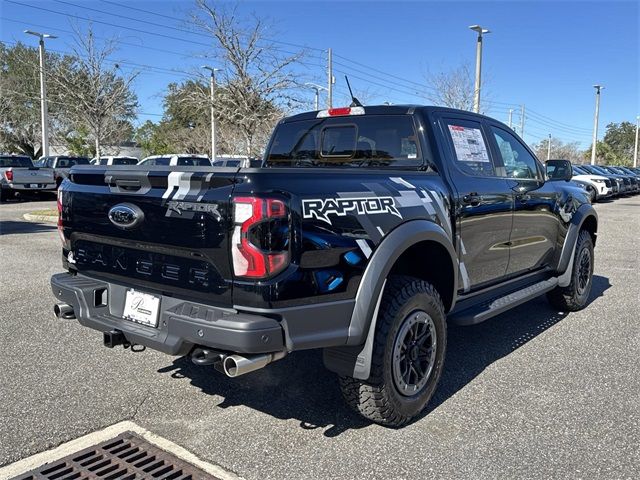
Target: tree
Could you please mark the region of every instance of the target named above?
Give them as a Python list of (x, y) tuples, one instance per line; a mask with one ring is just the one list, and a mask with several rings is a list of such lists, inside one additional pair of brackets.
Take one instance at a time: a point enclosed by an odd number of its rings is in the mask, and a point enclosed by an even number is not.
[(428, 73), (426, 77), (427, 85), (429, 89), (427, 93), (427, 98), (436, 105), (465, 110), (472, 110), (474, 101), (474, 77), (467, 64), (463, 64), (446, 72), (440, 72), (436, 74)]
[(101, 147), (107, 142), (116, 144), (131, 137), (132, 127), (130, 123), (135, 117), (138, 99), (132, 89), (132, 83), (136, 77), (136, 73), (125, 75), (119, 68), (118, 64), (110, 60), (117, 47), (115, 40), (108, 40), (102, 45), (98, 45), (90, 27), (85, 35), (75, 28), (75, 44), (72, 48), (73, 54), (69, 71), (62, 75), (53, 76), (56, 85), (60, 92), (60, 96), (65, 105), (69, 121), (75, 127), (66, 135), (72, 141), (78, 138), (77, 132), (84, 130), (88, 135), (88, 139), (94, 143), (96, 156), (101, 156)]
[[(0, 151), (17, 152), (36, 158), (42, 154), (41, 137), (39, 54), (37, 49), (20, 43), (10, 47), (0, 41)], [(55, 136), (57, 131), (64, 127), (61, 116), (64, 105), (60, 100), (57, 90), (51, 86), (49, 81), (52, 75), (65, 70), (65, 60), (59, 55), (47, 52), (45, 57), (48, 88), (48, 103), (50, 135)]]
[[(216, 2), (215, 6), (208, 0), (196, 0), (197, 10), (191, 15), (191, 22), (197, 29), (210, 35), (214, 41), (214, 57), (218, 66), (222, 67), (219, 77), (225, 92), (224, 101), (215, 104), (216, 111), (232, 125), (242, 136), (247, 154), (252, 155), (258, 154), (263, 147), (267, 137), (277, 120), (294, 107), (302, 103), (299, 97), (301, 86), (297, 75), (292, 68), (302, 57), (304, 52), (283, 53), (268, 40), (263, 33), (268, 28), (263, 20), (255, 17), (248, 21), (238, 18), (236, 6), (229, 7)], [(202, 93), (201, 101), (207, 106), (208, 101), (206, 91)]]
[(631, 166), (633, 157), (635, 145), (635, 124), (627, 121), (619, 123), (609, 123), (606, 127), (606, 132), (603, 141), (609, 146), (614, 157), (614, 163), (620, 165), (624, 165)]
[[(579, 142), (574, 142), (564, 143), (559, 139), (552, 137), (551, 140), (551, 158), (569, 160), (573, 163), (582, 163), (583, 158), (583, 154), (579, 147)], [(539, 143), (531, 145), (538, 158), (543, 161), (547, 159), (549, 139), (542, 139)]]

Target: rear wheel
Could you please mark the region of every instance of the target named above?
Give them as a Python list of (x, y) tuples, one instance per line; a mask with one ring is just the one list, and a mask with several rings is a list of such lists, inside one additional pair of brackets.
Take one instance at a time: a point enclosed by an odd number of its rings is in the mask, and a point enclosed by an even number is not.
[(594, 249), (592, 237), (588, 231), (582, 230), (579, 234), (575, 250), (571, 280), (570, 284), (565, 287), (557, 287), (548, 293), (547, 297), (552, 306), (562, 311), (577, 311), (582, 309), (586, 306), (592, 286), (592, 280), (594, 265)]
[(354, 409), (369, 420), (388, 426), (401, 426), (422, 411), (432, 396), (437, 386), (443, 366), (446, 348), (446, 316), (440, 295), (432, 285), (417, 278), (405, 276), (394, 276), (389, 278), (383, 296), (377, 322), (372, 358), (371, 373), (367, 381), (341, 376), (340, 383), (345, 401)]
[(10, 193), (8, 190), (0, 188), (0, 202), (3, 202), (9, 199), (10, 197)]

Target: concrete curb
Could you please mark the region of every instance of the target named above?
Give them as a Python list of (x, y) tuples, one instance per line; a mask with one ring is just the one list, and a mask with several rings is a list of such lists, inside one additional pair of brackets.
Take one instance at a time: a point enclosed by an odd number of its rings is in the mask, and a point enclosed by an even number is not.
[(184, 448), (168, 440), (153, 433), (130, 421), (123, 421), (103, 429), (72, 440), (52, 449), (39, 453), (0, 468), (0, 479), (14, 478), (38, 467), (58, 460), (66, 456), (115, 437), (124, 432), (129, 431), (136, 433), (149, 442), (160, 448), (195, 466), (221, 480), (244, 480), (240, 476), (217, 465), (206, 462)]
[(23, 215), (23, 218), (28, 221), (35, 222), (53, 223), (56, 224), (57, 222), (57, 216), (43, 215), (38, 215), (27, 213)]

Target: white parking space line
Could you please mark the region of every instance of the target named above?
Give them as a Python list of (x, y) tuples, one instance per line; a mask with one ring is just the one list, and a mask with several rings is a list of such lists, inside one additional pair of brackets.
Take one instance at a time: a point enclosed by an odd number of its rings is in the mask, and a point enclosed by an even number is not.
[(131, 421), (123, 421), (105, 428), (70, 441), (52, 449), (36, 454), (0, 468), (0, 480), (10, 479), (46, 464), (53, 462), (84, 449), (108, 440), (128, 431), (136, 433), (147, 441), (164, 450), (214, 476), (222, 480), (243, 480), (239, 476), (220, 467), (202, 460), (184, 448), (147, 430)]

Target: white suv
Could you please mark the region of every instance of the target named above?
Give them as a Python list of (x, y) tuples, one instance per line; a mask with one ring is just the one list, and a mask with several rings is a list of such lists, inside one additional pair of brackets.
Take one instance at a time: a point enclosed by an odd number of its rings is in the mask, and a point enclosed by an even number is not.
[(184, 154), (168, 154), (166, 155), (155, 155), (147, 157), (140, 161), (137, 165), (152, 166), (211, 166), (211, 163), (209, 159), (206, 155)]
[(580, 168), (580, 166), (573, 165), (572, 168), (573, 175), (572, 179), (581, 181), (587, 184), (587, 192), (589, 193), (592, 203), (601, 198), (608, 197), (614, 193), (610, 179), (606, 177), (589, 173), (589, 172)]

